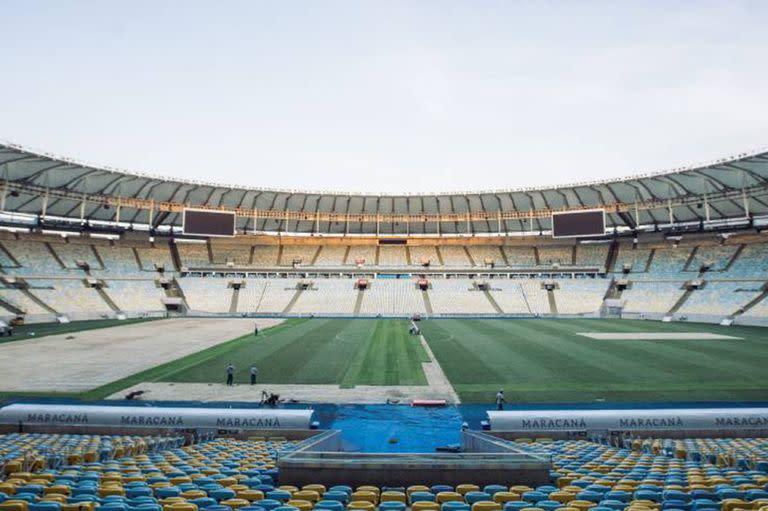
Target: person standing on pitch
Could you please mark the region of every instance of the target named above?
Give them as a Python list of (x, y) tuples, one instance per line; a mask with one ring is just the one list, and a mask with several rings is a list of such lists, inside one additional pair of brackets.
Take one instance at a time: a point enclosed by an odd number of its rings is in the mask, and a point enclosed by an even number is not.
[(235, 368), (233, 364), (229, 363), (226, 368), (226, 384), (227, 386), (231, 386), (233, 385)]
[(256, 324), (254, 328), (254, 336), (258, 336), (259, 331), (258, 324)]
[(255, 365), (251, 365), (250, 370), (250, 383), (251, 385), (255, 385), (258, 372), (258, 370), (256, 366)]
[(506, 401), (504, 397), (504, 391), (500, 389), (496, 395), (495, 401), (497, 405), (497, 409), (502, 412), (504, 408), (504, 403), (506, 403)]

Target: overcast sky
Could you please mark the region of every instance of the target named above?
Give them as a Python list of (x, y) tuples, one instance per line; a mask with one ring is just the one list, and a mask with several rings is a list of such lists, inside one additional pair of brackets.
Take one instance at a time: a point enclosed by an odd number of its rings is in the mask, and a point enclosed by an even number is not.
[(0, 1), (0, 139), (94, 163), (170, 176), (260, 187), (381, 192), (418, 192), (510, 188), (624, 176), (727, 156), (768, 145), (768, 1), (559, 2), (468, 1), (208, 1)]

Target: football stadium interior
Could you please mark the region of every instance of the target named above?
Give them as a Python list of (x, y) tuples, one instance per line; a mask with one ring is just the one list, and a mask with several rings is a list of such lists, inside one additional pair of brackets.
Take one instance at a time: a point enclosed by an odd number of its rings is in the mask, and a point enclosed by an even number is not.
[(564, 187), (435, 194), (385, 195), (258, 189), (179, 180), (99, 167), (5, 143), (0, 146), (0, 426), (0, 511), (406, 511), (768, 511), (768, 153), (748, 153), (702, 165), (608, 181), (575, 183)]

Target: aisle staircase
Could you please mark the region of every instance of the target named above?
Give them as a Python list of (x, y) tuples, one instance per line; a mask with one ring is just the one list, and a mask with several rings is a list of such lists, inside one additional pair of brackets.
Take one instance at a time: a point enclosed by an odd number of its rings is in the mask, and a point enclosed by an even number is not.
[(233, 314), (237, 313), (238, 307), (240, 288), (233, 286), (232, 289), (232, 293), (230, 305), (229, 309), (229, 313)]
[(353, 310), (354, 315), (359, 315), (364, 297), (364, 289), (358, 289), (358, 293), (356, 299), (354, 307), (354, 312)]
[(421, 292), (424, 303), (425, 309), (428, 315), (432, 315), (433, 313), (433, 309), (430, 298), (428, 294), (428, 290), (422, 290)]
[(547, 295), (550, 308), (550, 311), (552, 315), (559, 315), (558, 310), (556, 302), (555, 294), (554, 293), (554, 289), (551, 289), (547, 290)]
[(304, 290), (300, 287), (299, 287), (289, 302), (284, 309), (283, 308), (282, 314), (288, 314), (292, 311), (291, 310), (302, 294)]
[(123, 312), (120, 309), (108, 294), (103, 288), (104, 287), (92, 287), (113, 312), (118, 313), (118, 314)]
[(485, 296), (488, 300), (491, 305), (498, 314), (503, 314), (504, 312), (498, 304), (494, 297), (492, 295), (490, 291), (490, 290), (485, 289), (483, 292)]

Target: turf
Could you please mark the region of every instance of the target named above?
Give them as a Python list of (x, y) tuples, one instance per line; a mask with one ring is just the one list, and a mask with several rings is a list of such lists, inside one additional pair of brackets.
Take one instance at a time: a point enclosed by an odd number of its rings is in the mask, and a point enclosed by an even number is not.
[(426, 385), (426, 379), (420, 365), (428, 358), (417, 338), (408, 334), (409, 322), (401, 320), (307, 319), (292, 322), (288, 327), (272, 329), (268, 335), (246, 336), (238, 343), (193, 363), (189, 363), (189, 357), (170, 363), (162, 375), (156, 375), (151, 381), (188, 382), (223, 382), (225, 378), (225, 366), (231, 362), (236, 366), (235, 381), (242, 383), (249, 381), (249, 366), (254, 363), (259, 370), (258, 379), (260, 383), (291, 384), (335, 384), (344, 386), (367, 385)]
[(137, 318), (122, 320), (112, 319), (80, 321), (75, 321), (68, 323), (59, 323), (57, 322), (28, 324), (14, 327), (14, 335), (9, 337), (0, 337), (0, 343), (20, 341), (32, 338), (38, 338), (52, 335), (65, 334), (103, 328), (107, 328), (151, 321), (160, 318)]
[[(421, 322), (422, 331), (437, 359), (463, 402), (491, 402), (499, 388), (503, 388), (509, 402), (673, 401), (730, 401), (765, 400), (768, 395), (768, 340), (765, 329), (754, 327), (723, 327), (712, 325), (623, 320), (586, 320), (528, 319), (524, 320), (433, 320)], [(577, 332), (709, 332), (741, 337), (745, 340), (604, 341), (580, 337)]]

